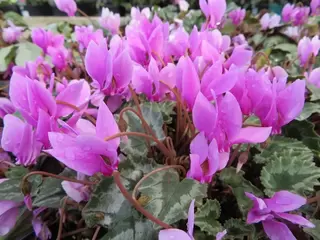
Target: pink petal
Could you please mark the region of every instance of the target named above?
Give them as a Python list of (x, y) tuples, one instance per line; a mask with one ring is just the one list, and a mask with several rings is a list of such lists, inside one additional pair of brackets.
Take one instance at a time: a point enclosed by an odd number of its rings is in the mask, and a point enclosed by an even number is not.
[(302, 197), (299, 195), (292, 193), (288, 191), (279, 191), (274, 194), (272, 198), (268, 199), (264, 199), (268, 207), (269, 208), (273, 211), (278, 213), (291, 211), (299, 208), (303, 205), (306, 204), (306, 198)]
[(233, 144), (242, 143), (261, 143), (266, 141), (270, 135), (272, 128), (273, 127), (247, 127), (245, 128), (241, 128), (238, 134), (233, 137), (234, 138), (229, 139)]
[(84, 200), (85, 200), (84, 195), (81, 188), (83, 188), (84, 185), (79, 183), (75, 183), (66, 181), (62, 181), (61, 186), (62, 184), (62, 187), (69, 197), (73, 199), (75, 201), (79, 203), (80, 202)]
[(227, 230), (225, 229), (224, 231), (220, 232), (218, 232), (216, 236), (216, 240), (222, 240), (225, 235), (227, 234)]
[(219, 168), (219, 163), (220, 165), (219, 158), (219, 154), (217, 142), (214, 138), (209, 145), (208, 162), (208, 164), (209, 168), (207, 173), (206, 171), (206, 175), (208, 176), (212, 176)]
[(132, 85), (138, 94), (144, 93), (148, 98), (151, 98), (152, 97), (153, 83), (151, 78), (149, 74), (143, 67), (139, 66), (135, 66), (133, 74), (132, 83)]
[(191, 154), (195, 154), (199, 155), (199, 160), (201, 164), (205, 161), (208, 155), (208, 143), (206, 138), (204, 134), (204, 132), (200, 132), (192, 141), (190, 145), (190, 150)]
[(195, 200), (192, 200), (190, 204), (188, 214), (188, 218), (187, 227), (189, 236), (191, 237), (193, 236), (194, 224), (195, 215), (194, 210)]
[(15, 108), (29, 110), (28, 98), (27, 93), (27, 85), (32, 81), (28, 78), (26, 78), (17, 73), (14, 72), (12, 76), (11, 77), (10, 82), (9, 93), (10, 99)]
[(276, 240), (280, 239), (287, 240), (297, 240), (289, 229), (284, 223), (278, 222), (274, 220), (267, 220), (262, 222), (264, 230), (268, 237), (272, 240)]
[(225, 168), (229, 160), (230, 153), (228, 152), (220, 152), (219, 155), (219, 166), (218, 170), (221, 170)]
[(249, 64), (251, 60), (253, 52), (251, 51), (253, 50), (249, 50), (242, 46), (238, 46), (236, 47), (235, 47), (229, 59), (225, 62), (225, 66), (229, 68), (232, 64), (236, 65), (237, 67), (241, 67)]
[(202, 180), (203, 176), (203, 172), (201, 166), (200, 160), (198, 155), (196, 154), (190, 154), (190, 168), (187, 174), (187, 177), (190, 178), (200, 181)]
[(41, 142), (47, 149), (50, 145), (49, 139), (48, 136), (48, 131), (49, 133), (52, 129), (51, 128), (51, 124), (52, 122), (48, 113), (47, 113), (41, 109), (39, 109), (39, 117), (37, 126), (35, 134), (36, 136), (37, 141)]
[[(97, 120), (96, 123), (96, 135), (102, 139), (104, 139), (111, 136), (116, 134), (119, 133), (119, 129), (117, 124), (112, 114), (109, 109), (104, 102), (102, 102), (99, 107)], [(117, 149), (120, 143), (120, 138), (118, 138), (108, 141), (108, 145), (113, 147), (111, 148), (116, 149)]]
[[(0, 223), (1, 221), (0, 230), (0, 236), (3, 236), (7, 234), (15, 225), (17, 218), (19, 214), (19, 210), (17, 207), (13, 207), (2, 214), (0, 214)], [(5, 201), (0, 201), (0, 206), (2, 207), (4, 203), (3, 202)]]
[[(201, 80), (201, 92), (208, 98), (212, 97), (211, 96), (211, 87), (214, 91), (217, 90), (213, 87), (218, 87), (217, 83), (218, 81), (221, 85), (220, 79), (222, 75), (222, 65), (221, 61), (217, 61), (210, 67), (205, 71)], [(220, 90), (220, 92), (219, 95), (221, 92)]]
[(159, 240), (192, 240), (192, 238), (185, 232), (181, 230), (177, 229), (164, 229), (166, 230), (161, 230), (159, 233)]
[(222, 94), (232, 89), (238, 80), (238, 75), (239, 73), (237, 69), (235, 68), (233, 68), (223, 74), (220, 78), (218, 78), (210, 84), (208, 88), (211, 89), (213, 89), (217, 96), (218, 95)]
[(216, 117), (217, 113), (215, 108), (201, 92), (199, 92), (196, 98), (192, 112), (193, 121), (195, 126), (199, 131), (204, 131), (207, 136), (210, 135), (215, 127), (216, 121)]
[(126, 87), (127, 87), (131, 80), (132, 79), (133, 67), (132, 61), (129, 54), (127, 50), (125, 50), (114, 60), (113, 67), (113, 74), (116, 81), (116, 85), (118, 89), (122, 89)]
[(297, 224), (301, 226), (310, 228), (314, 228), (315, 226), (314, 224), (303, 217), (295, 214), (281, 213), (276, 213), (277, 216), (281, 218), (285, 219), (293, 223)]

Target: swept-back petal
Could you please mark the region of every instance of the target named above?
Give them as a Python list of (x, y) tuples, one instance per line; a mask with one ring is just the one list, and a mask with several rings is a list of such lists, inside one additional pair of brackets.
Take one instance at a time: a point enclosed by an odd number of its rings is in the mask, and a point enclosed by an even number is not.
[(288, 191), (279, 191), (274, 194), (272, 198), (268, 199), (265, 199), (266, 205), (267, 203), (268, 208), (275, 212), (286, 212), (294, 210), (299, 208), (303, 205), (306, 204), (307, 199), (299, 195), (292, 193)]
[(287, 240), (296, 240), (296, 239), (288, 227), (284, 223), (278, 222), (274, 220), (267, 220), (262, 222), (264, 230), (268, 237), (272, 240), (284, 239)]

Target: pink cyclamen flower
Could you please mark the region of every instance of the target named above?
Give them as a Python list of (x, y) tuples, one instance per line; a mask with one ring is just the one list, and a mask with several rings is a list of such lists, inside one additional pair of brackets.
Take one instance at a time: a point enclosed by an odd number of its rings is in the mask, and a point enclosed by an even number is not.
[[(187, 232), (177, 229), (174, 228), (162, 230), (159, 233), (159, 240), (193, 240), (194, 224), (195, 215), (194, 210), (195, 200), (192, 200), (189, 207), (188, 213)], [(227, 230), (225, 230), (216, 234), (216, 240), (220, 240), (227, 234)]]
[(0, 118), (4, 118), (5, 116), (5, 115), (9, 114), (13, 114), (15, 111), (15, 109), (13, 105), (9, 99), (7, 98), (0, 97)]
[(66, 13), (69, 16), (75, 16), (75, 14), (77, 10), (77, 5), (75, 1), (73, 0), (55, 0), (56, 5), (59, 10)]
[(232, 41), (235, 46), (244, 45), (246, 45), (247, 47), (248, 43), (244, 35), (242, 34), (240, 34), (232, 38)]
[[(0, 229), (0, 236), (3, 236), (7, 234), (14, 226), (19, 215), (19, 206), (21, 206), (21, 203), (7, 200), (0, 200), (0, 222), (1, 220)], [(0, 179), (0, 184), (4, 182), (9, 179)]]
[(264, 198), (266, 199), (259, 198), (250, 193), (245, 193), (247, 197), (253, 201), (253, 208), (249, 212), (247, 218), (247, 223), (250, 224), (255, 223), (262, 222), (263, 227), (265, 232), (271, 240), (284, 239), (292, 240), (296, 239), (290, 230), (285, 223), (277, 221), (277, 219), (283, 219), (293, 223), (305, 227), (312, 228), (316, 226), (306, 219), (299, 215), (291, 214), (286, 212), (292, 211), (298, 209), (307, 202), (305, 198), (287, 191), (279, 191), (274, 194), (272, 198)]
[(18, 27), (13, 24), (9, 19), (8, 22), (9, 27), (5, 28), (3, 28), (3, 32), (2, 34), (3, 40), (7, 43), (12, 43), (18, 41), (22, 34), (23, 28), (24, 27)]
[(283, 22), (290, 22), (291, 20), (291, 16), (294, 9), (294, 5), (289, 3), (288, 3), (283, 7), (282, 12), (282, 18)]
[(174, 3), (178, 5), (179, 5), (179, 7), (180, 11), (184, 11), (184, 12), (188, 11), (189, 7), (189, 3), (185, 0), (174, 0)]
[(69, 56), (69, 52), (64, 46), (58, 48), (50, 47), (48, 49), (48, 54), (51, 58), (52, 62), (57, 69), (61, 71), (67, 67), (68, 66)]
[[(114, 169), (116, 169), (119, 161), (117, 153), (117, 149), (120, 143), (120, 139), (118, 138), (112, 140), (106, 141), (104, 139), (113, 135), (119, 133), (119, 128), (112, 114), (106, 105), (102, 102), (99, 107), (97, 121), (95, 127), (91, 122), (81, 119), (77, 123), (71, 134), (67, 134), (55, 132), (49, 132), (49, 138), (52, 148), (46, 151), (70, 168), (87, 175), (91, 176), (100, 172), (106, 175), (111, 175)], [(82, 131), (77, 130), (78, 124), (82, 125)], [(108, 166), (102, 156), (108, 157)]]
[(206, 16), (207, 20), (208, 27), (216, 28), (221, 22), (226, 10), (227, 5), (225, 0), (200, 0), (199, 5), (200, 3), (200, 7), (205, 16)]
[(119, 30), (120, 26), (120, 16), (118, 13), (116, 14), (112, 12), (107, 8), (103, 8), (102, 11), (101, 17), (99, 18), (99, 22), (102, 27), (108, 30), (113, 34), (117, 34)]
[[(90, 195), (89, 192), (89, 187), (85, 185), (78, 183), (71, 182), (67, 181), (62, 181), (61, 185), (64, 190), (70, 198), (79, 203), (82, 201), (88, 201)], [(77, 179), (80, 180), (85, 180), (85, 175), (83, 174), (78, 173), (77, 175)]]
[(312, 15), (316, 16), (320, 15), (320, 0), (312, 0), (310, 4), (311, 9), (312, 11)]
[(52, 32), (44, 30), (43, 28), (36, 28), (32, 30), (31, 36), (33, 43), (42, 48), (43, 52), (47, 54), (47, 50), (50, 46), (55, 48), (62, 47), (64, 43), (64, 36), (60, 34), (53, 34)]
[(298, 46), (298, 56), (300, 60), (300, 64), (303, 66), (305, 66), (309, 61), (312, 56), (317, 56), (320, 48), (320, 41), (319, 36), (315, 36), (311, 39), (305, 36), (299, 41)]
[(311, 73), (310, 74), (307, 79), (308, 81), (309, 82), (314, 85), (318, 87), (319, 89), (320, 87), (320, 67), (318, 68), (313, 69)]
[(75, 26), (75, 36), (76, 40), (79, 44), (79, 49), (81, 52), (89, 46), (90, 41), (95, 41), (93, 42), (98, 43), (104, 38), (103, 33), (101, 29), (94, 31), (94, 29), (92, 25), (88, 26)]
[(39, 155), (42, 147), (42, 144), (36, 140), (36, 135), (34, 130), (33, 132), (32, 126), (11, 114), (9, 114), (4, 117), (4, 127), (1, 140), (1, 144), (2, 148), (6, 151), (11, 152), (15, 155), (17, 160), (17, 164), (21, 164), (22, 165), (27, 166), (31, 165), (35, 163), (36, 159)]
[(32, 221), (32, 223), (35, 235), (41, 240), (44, 240), (51, 239), (52, 235), (48, 227), (40, 218), (34, 217)]
[(222, 170), (226, 165), (229, 159), (229, 153), (221, 152), (221, 154), (218, 150), (217, 141), (213, 138), (209, 145), (204, 133), (205, 132), (201, 132), (192, 140), (190, 147), (190, 168), (187, 174), (187, 177), (197, 180), (202, 183), (211, 182), (213, 176), (218, 170)]
[(302, 25), (306, 23), (308, 19), (310, 11), (310, 8), (308, 7), (295, 7), (293, 11), (292, 10), (291, 18), (293, 25), (298, 26), (298, 25)]
[(277, 14), (271, 15), (269, 13), (265, 13), (260, 20), (261, 28), (262, 30), (271, 29), (276, 27), (280, 25), (280, 23), (281, 17), (278, 15)]
[(245, 17), (246, 12), (245, 9), (238, 8), (234, 10), (229, 13), (229, 17), (234, 25), (240, 25), (243, 21)]

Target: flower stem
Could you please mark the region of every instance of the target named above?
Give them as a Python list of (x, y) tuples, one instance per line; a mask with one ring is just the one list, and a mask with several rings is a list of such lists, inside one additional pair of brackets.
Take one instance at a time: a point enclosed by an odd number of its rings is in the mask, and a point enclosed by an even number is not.
[(166, 229), (172, 228), (171, 226), (163, 222), (159, 219), (154, 216), (142, 207), (138, 202), (134, 200), (126, 189), (123, 185), (120, 178), (120, 174), (118, 171), (114, 171), (113, 174), (114, 179), (116, 184), (123, 195), (136, 209), (138, 211), (142, 214), (147, 218), (157, 224)]

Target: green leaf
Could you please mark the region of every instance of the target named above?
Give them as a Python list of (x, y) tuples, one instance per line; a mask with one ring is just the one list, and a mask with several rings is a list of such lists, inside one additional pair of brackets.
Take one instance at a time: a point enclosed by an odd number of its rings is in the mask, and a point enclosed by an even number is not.
[(176, 102), (174, 101), (163, 101), (158, 103), (154, 102), (146, 102), (142, 104), (146, 107), (149, 107), (154, 109), (154, 111), (160, 111), (162, 115), (164, 123), (169, 124), (173, 123), (172, 122), (172, 115), (174, 114), (174, 110), (173, 110), (176, 104)]
[(320, 111), (320, 103), (316, 103), (306, 102), (304, 106), (303, 110), (300, 115), (296, 118), (296, 120), (301, 121), (305, 120), (309, 117), (314, 113), (319, 113)]
[(315, 228), (303, 228), (304, 232), (305, 232), (311, 236), (314, 240), (320, 240), (320, 220), (316, 219), (310, 219), (310, 220), (315, 226)]
[(20, 180), (15, 179), (13, 180), (10, 179), (5, 181), (0, 184), (0, 199), (3, 200), (10, 200), (18, 202), (23, 201), (24, 197), (21, 191), (20, 184)]
[(293, 156), (297, 156), (302, 159), (309, 160), (313, 158), (313, 154), (311, 150), (302, 143), (302, 142), (295, 139), (283, 137), (284, 136), (272, 136), (270, 144), (266, 147), (268, 148), (262, 149), (260, 148), (261, 153), (254, 156), (254, 161), (258, 163), (259, 164), (264, 164), (270, 162), (273, 158), (274, 153), (277, 156), (281, 156), (289, 150), (291, 150), (292, 157)]
[(157, 232), (152, 229), (152, 225), (150, 221), (144, 220), (143, 219), (139, 220), (138, 220), (133, 217), (128, 217), (130, 218), (125, 219), (117, 224), (116, 226), (109, 230), (107, 234), (100, 239), (103, 240), (139, 240), (143, 239), (154, 240), (158, 239)]
[(10, 45), (12, 46), (5, 47), (0, 49), (0, 72), (3, 72), (7, 70), (9, 64), (13, 61), (17, 47), (14, 45)]
[(268, 38), (264, 40), (264, 44), (263, 44), (265, 49), (268, 48), (274, 48), (274, 47), (284, 43), (288, 43), (288, 39), (285, 37), (281, 35), (273, 35), (275, 36), (268, 37)]
[(152, 158), (142, 157), (131, 155), (129, 155), (126, 157), (121, 158), (121, 160), (119, 164), (119, 169), (122, 174), (123, 175), (127, 177), (125, 178), (133, 179), (131, 175), (135, 175), (134, 171), (139, 171), (143, 174), (149, 173), (157, 167), (159, 166)]
[(248, 198), (246, 197), (245, 192), (249, 192), (252, 193), (257, 196), (263, 196), (263, 193), (255, 186), (249, 181), (244, 178), (243, 176), (244, 172), (242, 170), (238, 173), (236, 173), (236, 169), (234, 168), (225, 168), (219, 175), (219, 177), (222, 182), (230, 186), (231, 186), (234, 195), (237, 201), (240, 210), (244, 216), (246, 215), (249, 210), (252, 206), (252, 201)]
[(32, 223), (33, 213), (34, 212), (30, 211), (24, 207), (20, 212), (20, 214), (18, 217), (15, 225), (5, 237), (4, 239), (6, 240), (19, 239), (26, 239), (26, 237), (34, 231), (33, 228)]
[(16, 45), (18, 46), (16, 55), (15, 60), (16, 65), (20, 66), (24, 66), (27, 61), (33, 61), (37, 59), (37, 57), (41, 55), (41, 49), (36, 45), (29, 42), (24, 42)]
[[(190, 204), (193, 199), (198, 198), (202, 198), (206, 196), (207, 185), (203, 184), (191, 179), (184, 179), (179, 183), (179, 176), (175, 170), (171, 169), (170, 170), (162, 171), (156, 173), (152, 175), (144, 181), (139, 188), (139, 192), (140, 192), (150, 200), (146, 203), (145, 208), (146, 209), (155, 216), (168, 224), (171, 224), (183, 219), (187, 218), (187, 212)], [(154, 226), (154, 228), (159, 228), (159, 226)]]
[(210, 235), (214, 236), (219, 232), (223, 230), (221, 225), (219, 221), (216, 220), (220, 217), (221, 210), (220, 203), (216, 200), (214, 200), (208, 199), (205, 204), (200, 207), (197, 211), (195, 215), (195, 225), (197, 225), (202, 231), (206, 232)]
[(27, 25), (25, 21), (24, 21), (22, 16), (17, 13), (12, 11), (9, 11), (4, 14), (4, 18), (5, 20), (9, 20), (13, 22), (15, 25), (20, 26), (27, 27)]
[(311, 96), (310, 100), (313, 101), (315, 101), (320, 100), (320, 88), (317, 87), (311, 84), (308, 84), (307, 87), (310, 92), (311, 92)]
[(298, 194), (303, 195), (307, 191), (313, 191), (313, 187), (319, 184), (318, 178), (320, 178), (320, 168), (316, 167), (311, 155), (309, 158), (301, 158), (300, 156), (296, 156), (294, 150), (289, 149), (282, 152), (281, 155), (274, 154), (271, 156), (272, 160), (268, 164), (264, 166), (262, 170), (260, 179), (265, 188), (265, 192), (268, 196), (272, 196), (276, 192), (282, 190), (286, 190), (298, 193)]
[(294, 120), (283, 128), (285, 136), (295, 138), (303, 142), (303, 144), (310, 148), (313, 152), (315, 154), (320, 157), (320, 137), (315, 130), (315, 125), (311, 122), (305, 120), (303, 121), (298, 121)]
[(278, 49), (283, 51), (286, 52), (292, 53), (297, 52), (297, 45), (292, 43), (282, 43), (277, 45), (272, 49)]
[[(38, 189), (35, 189), (33, 204), (35, 206), (41, 207), (42, 206), (44, 207), (59, 208), (61, 199), (66, 196), (66, 194), (62, 187), (61, 182), (62, 184), (62, 180), (54, 178), (48, 177), (47, 177)], [(75, 177), (75, 172), (69, 169), (65, 169), (60, 175), (68, 177)]]
[[(159, 140), (163, 140), (165, 137), (162, 127), (164, 123), (162, 114), (160, 109), (157, 103), (144, 103), (140, 105), (141, 111), (145, 121), (150, 126), (152, 130)], [(129, 136), (127, 142), (121, 144), (122, 150), (129, 155), (130, 154), (136, 156), (146, 156), (148, 150), (146, 140), (144, 137)], [(145, 133), (141, 120), (133, 113), (128, 111), (124, 113), (124, 119), (127, 124), (127, 132), (140, 132)], [(150, 141), (151, 146), (156, 144), (152, 141)]]
[(18, 180), (20, 180), (28, 173), (28, 169), (22, 166), (13, 166), (15, 167), (10, 167), (6, 172), (5, 174), (6, 178)]
[(247, 225), (246, 222), (241, 219), (239, 219), (231, 218), (225, 222), (224, 227), (227, 230), (227, 234), (224, 239), (244, 239), (244, 237), (247, 237), (247, 239), (254, 239), (256, 234), (255, 235), (255, 231), (256, 233), (254, 225)]
[[(115, 183), (112, 177), (102, 179), (93, 192), (90, 199), (82, 211), (82, 215), (86, 222), (86, 223), (90, 228), (98, 224), (108, 228), (108, 227), (117, 225), (119, 223), (131, 217), (132, 213), (132, 207), (130, 203), (124, 197)], [(128, 190), (132, 189), (132, 183), (127, 179), (122, 177), (121, 180), (123, 184), (126, 188)]]

